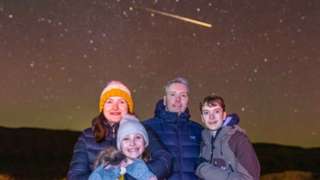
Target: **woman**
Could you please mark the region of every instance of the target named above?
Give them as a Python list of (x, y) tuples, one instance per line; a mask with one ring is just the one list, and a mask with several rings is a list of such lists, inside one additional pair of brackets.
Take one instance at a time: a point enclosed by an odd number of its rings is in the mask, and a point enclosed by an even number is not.
[[(68, 173), (68, 179), (73, 180), (85, 179), (87, 180), (93, 169), (95, 159), (100, 151), (108, 147), (112, 146), (116, 147), (116, 140), (119, 124), (123, 117), (125, 115), (134, 113), (134, 105), (130, 91), (124, 84), (118, 81), (110, 81), (100, 95), (99, 107), (100, 114), (92, 122), (92, 127), (84, 130), (74, 147), (73, 155)], [(162, 144), (159, 143), (159, 141), (152, 130), (148, 129), (147, 130), (150, 142), (149, 146), (147, 148), (151, 155), (151, 160), (147, 162), (148, 167), (157, 177), (159, 180), (165, 177), (170, 173), (171, 165), (171, 155), (164, 149)]]

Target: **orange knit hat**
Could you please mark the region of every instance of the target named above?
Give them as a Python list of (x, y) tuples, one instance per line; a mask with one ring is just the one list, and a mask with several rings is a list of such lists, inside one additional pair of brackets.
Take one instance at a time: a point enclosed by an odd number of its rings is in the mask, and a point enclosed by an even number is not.
[(119, 81), (110, 81), (104, 89), (101, 94), (99, 104), (99, 112), (102, 112), (104, 107), (104, 105), (108, 98), (112, 97), (113, 96), (117, 96), (121, 97), (127, 102), (129, 111), (131, 113), (133, 113), (134, 109), (134, 104), (132, 99), (130, 90), (121, 82)]

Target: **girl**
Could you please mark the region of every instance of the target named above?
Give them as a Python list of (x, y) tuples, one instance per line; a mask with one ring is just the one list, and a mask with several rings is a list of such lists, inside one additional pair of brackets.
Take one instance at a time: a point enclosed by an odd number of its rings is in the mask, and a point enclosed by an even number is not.
[(135, 116), (126, 115), (121, 121), (117, 136), (117, 145), (118, 151), (114, 148), (108, 148), (102, 151), (98, 157), (96, 161), (96, 168), (94, 172), (90, 175), (89, 180), (107, 180), (122, 179), (133, 178), (137, 180), (157, 180), (156, 176), (150, 171), (142, 159), (143, 154), (145, 151), (145, 147), (148, 147), (149, 141), (148, 134), (143, 126)]

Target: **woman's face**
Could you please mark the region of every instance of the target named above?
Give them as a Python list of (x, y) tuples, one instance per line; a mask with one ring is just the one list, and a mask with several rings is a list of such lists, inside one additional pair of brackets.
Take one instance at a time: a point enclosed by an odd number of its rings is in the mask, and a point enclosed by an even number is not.
[(129, 160), (131, 160), (139, 158), (141, 156), (145, 149), (145, 142), (143, 137), (144, 136), (139, 133), (135, 133), (125, 136), (124, 138), (121, 142), (120, 146), (123, 153)]
[(121, 121), (122, 117), (128, 113), (128, 105), (126, 101), (121, 97), (116, 96), (112, 96), (114, 97), (111, 97), (105, 102), (103, 112), (105, 117), (111, 125), (112, 124), (118, 123)]

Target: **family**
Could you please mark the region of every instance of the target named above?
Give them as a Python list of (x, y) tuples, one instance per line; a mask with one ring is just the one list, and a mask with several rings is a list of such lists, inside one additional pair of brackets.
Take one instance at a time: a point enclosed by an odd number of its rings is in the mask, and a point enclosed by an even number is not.
[(205, 97), (200, 104), (200, 114), (204, 127), (192, 120), (188, 109), (189, 95), (189, 85), (186, 79), (179, 77), (169, 81), (165, 85), (163, 98), (158, 101), (156, 105), (154, 117), (143, 121), (139, 120), (134, 113), (134, 103), (131, 92), (126, 85), (119, 81), (110, 81), (102, 91), (99, 102), (99, 114), (91, 121), (91, 126), (82, 132), (75, 145), (67, 176), (68, 180), (79, 180), (83, 179), (96, 180), (160, 180), (164, 179), (173, 180), (194, 180), (198, 179), (211, 180), (259, 180), (260, 174), (260, 165), (254, 149), (244, 130), (238, 126), (239, 118), (236, 113), (227, 114), (224, 100), (221, 96), (212, 95)]

